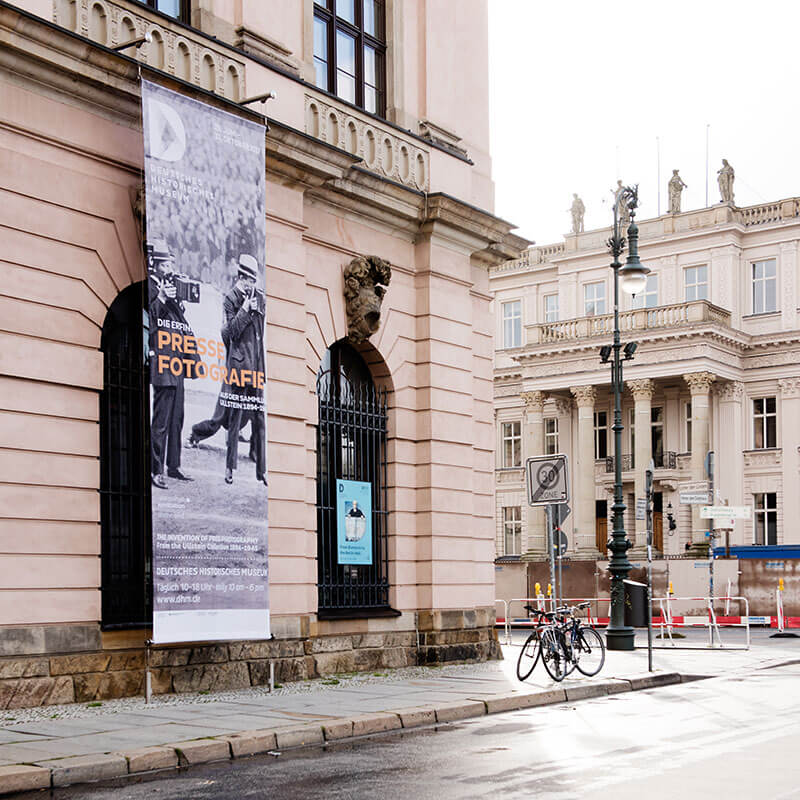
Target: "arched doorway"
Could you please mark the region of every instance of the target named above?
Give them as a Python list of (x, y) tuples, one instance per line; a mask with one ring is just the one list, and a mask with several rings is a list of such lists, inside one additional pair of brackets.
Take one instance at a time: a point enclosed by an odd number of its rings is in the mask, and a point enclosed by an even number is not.
[[(317, 378), (319, 413), (317, 440), (318, 615), (321, 619), (362, 617), (399, 614), (389, 607), (387, 528), (387, 467), (386, 460), (387, 416), (386, 391), (375, 387), (368, 367), (357, 351), (345, 340), (330, 346), (323, 358)], [(337, 507), (337, 484), (340, 480), (368, 484), (370, 505), (367, 524), (371, 526), (371, 544), (366, 555), (370, 563), (344, 563), (342, 543), (345, 535), (342, 529), (341, 508)]]
[(104, 321), (101, 340), (104, 364), (104, 384), (100, 399), (101, 586), (101, 624), (104, 629), (150, 626), (152, 618), (150, 579), (151, 526), (150, 499), (148, 377), (147, 365), (148, 319), (145, 307), (146, 283), (140, 281), (124, 289), (113, 302)]

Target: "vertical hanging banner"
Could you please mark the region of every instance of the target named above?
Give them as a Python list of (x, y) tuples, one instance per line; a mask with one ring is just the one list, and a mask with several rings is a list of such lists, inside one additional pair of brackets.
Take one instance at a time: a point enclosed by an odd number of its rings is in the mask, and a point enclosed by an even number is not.
[(153, 588), (153, 640), (157, 643), (268, 638), (270, 633), (268, 605), (265, 322), (265, 127), (144, 81), (142, 87), (149, 308)]

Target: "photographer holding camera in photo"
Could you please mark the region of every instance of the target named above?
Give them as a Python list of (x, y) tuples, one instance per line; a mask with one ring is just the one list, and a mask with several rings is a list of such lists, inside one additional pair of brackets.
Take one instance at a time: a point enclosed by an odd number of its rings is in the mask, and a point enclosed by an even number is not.
[[(149, 357), (153, 404), (151, 416), (151, 473), (153, 486), (167, 490), (168, 484), (164, 476), (164, 468), (169, 477), (182, 481), (194, 480), (181, 471), (181, 438), (184, 416), (184, 398), (185, 358), (196, 363), (200, 361), (198, 354), (189, 355), (172, 347), (176, 340), (173, 334), (178, 334), (180, 338), (193, 335), (184, 314), (182, 298), (190, 302), (199, 301), (199, 284), (196, 288), (196, 299), (192, 300), (191, 282), (177, 280), (174, 259), (165, 240), (159, 238), (147, 246), (150, 297), (149, 304)], [(180, 360), (181, 368), (177, 370), (170, 368), (176, 356)], [(196, 372), (192, 371), (188, 377), (196, 377)]]

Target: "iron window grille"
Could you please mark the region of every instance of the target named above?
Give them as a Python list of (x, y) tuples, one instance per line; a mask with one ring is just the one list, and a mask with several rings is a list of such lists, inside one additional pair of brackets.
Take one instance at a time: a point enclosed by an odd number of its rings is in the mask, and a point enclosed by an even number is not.
[[(375, 387), (366, 365), (358, 353), (348, 343), (338, 342), (327, 351), (317, 378), (319, 417), (317, 432), (317, 506), (318, 616), (322, 619), (398, 615), (389, 605), (387, 518), (387, 391)], [(338, 558), (336, 484), (338, 479), (371, 483), (372, 517), (372, 563), (368, 565), (340, 564)]]
[(370, 113), (380, 116), (386, 116), (385, 75), (386, 43), (384, 0), (314, 0), (314, 50), (315, 82), (317, 86)]
[(123, 290), (113, 302), (104, 321), (101, 340), (104, 364), (104, 383), (100, 398), (101, 592), (101, 625), (103, 629), (145, 627), (152, 625), (151, 562), (151, 522), (149, 418), (149, 377), (146, 364), (147, 322), (144, 299), (146, 284), (142, 281)]

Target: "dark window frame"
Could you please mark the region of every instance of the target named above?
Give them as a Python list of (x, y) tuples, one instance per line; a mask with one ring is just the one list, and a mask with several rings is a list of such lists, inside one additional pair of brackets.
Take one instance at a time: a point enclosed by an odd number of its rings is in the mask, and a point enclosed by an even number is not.
[(180, 11), (177, 17), (163, 10), (158, 7), (158, 0), (135, 0), (141, 5), (143, 5), (159, 13), (183, 23), (189, 25), (191, 24), (191, 0), (180, 0)]
[[(355, 99), (352, 104), (368, 113), (381, 117), (386, 116), (386, 8), (383, 0), (377, 3), (378, 15), (376, 26), (379, 38), (365, 31), (364, 26), (364, 0), (354, 0), (354, 9), (355, 22), (352, 23), (337, 15), (335, 9), (335, 0), (314, 0), (314, 20), (320, 19), (326, 24), (327, 42), (327, 86), (317, 86), (322, 90), (341, 98), (346, 102), (350, 102), (337, 93), (337, 30), (355, 38)], [(376, 51), (376, 110), (367, 110), (365, 100), (365, 81), (364, 49), (367, 45)]]
[(777, 492), (754, 493), (754, 510), (753, 543), (757, 545), (776, 546), (778, 542), (778, 525)]

